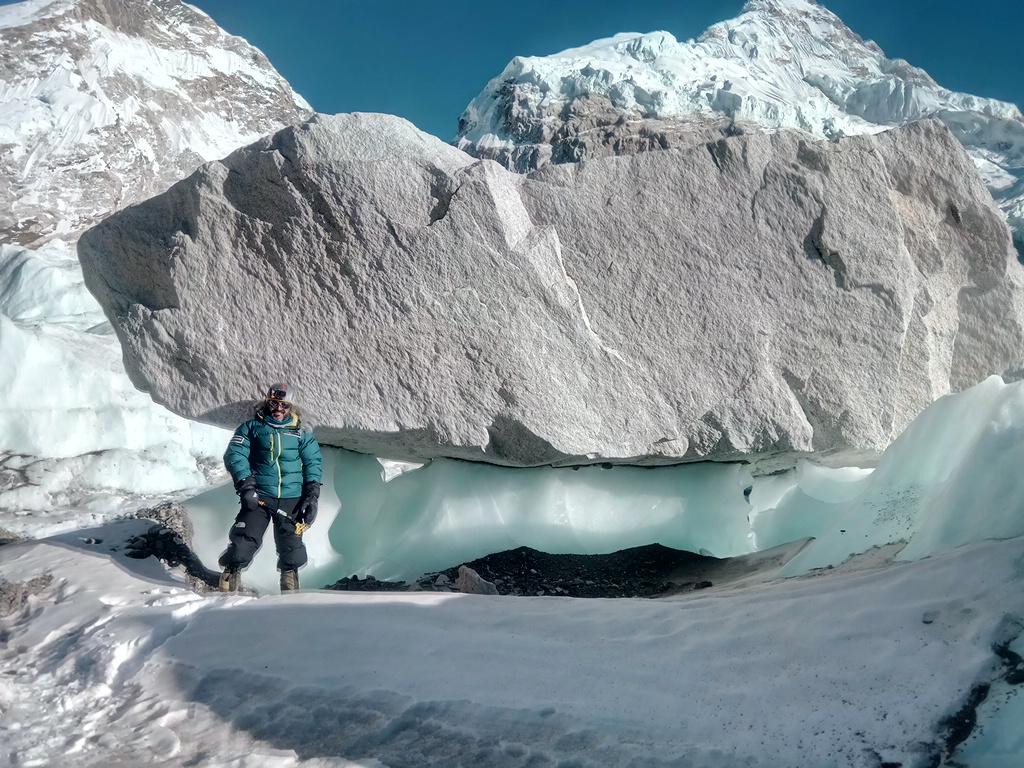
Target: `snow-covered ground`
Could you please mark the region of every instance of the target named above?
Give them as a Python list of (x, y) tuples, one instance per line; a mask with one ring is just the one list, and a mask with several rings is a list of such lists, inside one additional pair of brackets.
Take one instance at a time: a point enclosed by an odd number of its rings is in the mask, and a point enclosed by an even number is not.
[[(193, 595), (150, 561), (131, 561), (94, 540), (119, 541), (130, 522), (0, 549), (0, 577), (21, 580), (52, 573), (53, 586), (5, 621), (6, 642), (0, 667), (0, 739), (11, 765), (267, 765), (518, 766), (536, 765), (815, 766), (933, 765), (945, 747), (943, 721), (958, 712), (974, 686), (1000, 679), (1005, 669), (992, 647), (1021, 633), (1024, 538), (974, 544), (911, 564), (823, 572), (815, 576), (657, 601), (490, 597), (437, 593), (353, 594), (318, 592), (258, 598)], [(1019, 760), (1023, 739), (1013, 720), (996, 735), (994, 726), (1006, 712), (985, 712), (987, 760), (998, 743)]]

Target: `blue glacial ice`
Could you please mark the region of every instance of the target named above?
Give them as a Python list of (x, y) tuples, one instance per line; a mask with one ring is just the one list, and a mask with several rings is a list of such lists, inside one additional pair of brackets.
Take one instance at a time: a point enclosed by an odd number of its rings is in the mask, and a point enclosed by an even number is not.
[[(816, 540), (786, 567), (789, 575), (838, 564), (853, 554), (895, 542), (906, 542), (900, 558), (915, 559), (976, 540), (1024, 535), (1024, 383), (1006, 384), (995, 376), (962, 393), (943, 397), (925, 410), (882, 455), (876, 468), (828, 468), (804, 460), (786, 474), (752, 478), (748, 465), (704, 463), (655, 468), (603, 467), (516, 469), (444, 459), (398, 474), (372, 456), (328, 448), (320, 517), (306, 538), (311, 562), (303, 572), (303, 585), (319, 586), (351, 574), (406, 580), (491, 553), (524, 545), (554, 553), (599, 553), (652, 543), (724, 557), (748, 553), (810, 536)], [(196, 549), (207, 563), (213, 563), (226, 544), (226, 534), (237, 507), (230, 485), (197, 496), (187, 504), (196, 529)], [(270, 534), (245, 579), (258, 589), (272, 591), (277, 583)]]

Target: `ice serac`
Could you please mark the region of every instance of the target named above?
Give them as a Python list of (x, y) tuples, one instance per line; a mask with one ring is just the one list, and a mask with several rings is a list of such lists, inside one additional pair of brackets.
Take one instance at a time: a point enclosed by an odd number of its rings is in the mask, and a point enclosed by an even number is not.
[(1017, 105), (945, 89), (922, 70), (901, 59), (889, 59), (875, 43), (864, 40), (825, 7), (811, 0), (750, 0), (738, 17), (711, 26), (698, 39), (681, 42), (668, 32), (624, 33), (549, 56), (517, 57), (467, 106), (458, 124), (458, 145), (476, 156), (491, 158), (520, 171), (597, 156), (688, 146), (707, 133), (789, 128), (823, 139), (876, 132), (930, 116), (942, 120), (967, 149), (1014, 230), (1020, 252), (1024, 253), (1024, 119)]
[(935, 397), (993, 374), (1020, 370), (1022, 269), (1013, 257), (1009, 231), (962, 148), (940, 122), (928, 120), (878, 135), (822, 143), (792, 131), (734, 136), (683, 149), (548, 166), (526, 177), (474, 158), (390, 116), (358, 114), (316, 117), (206, 165), (164, 194), (112, 216), (82, 236), (78, 247), (88, 283), (116, 327), (133, 381), (179, 414), (228, 425), (250, 395), (252, 380), (289, 375), (303, 390), (306, 410), (326, 444), (408, 460), (447, 456), (512, 465), (572, 464), (605, 461), (644, 464), (801, 452), (878, 451)]

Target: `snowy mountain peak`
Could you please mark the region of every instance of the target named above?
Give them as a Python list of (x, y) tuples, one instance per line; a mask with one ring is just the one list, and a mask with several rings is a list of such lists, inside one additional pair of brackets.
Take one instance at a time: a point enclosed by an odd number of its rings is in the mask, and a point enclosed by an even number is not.
[(220, 29), (207, 15), (178, 0), (158, 0), (142, 3), (125, 0), (30, 0), (0, 9), (0, 175), (12, 181), (0, 193), (0, 242), (31, 244), (82, 230), (113, 210), (161, 191), (204, 161), (221, 157), (239, 146), (308, 114), (310, 109), (256, 48)]
[(457, 145), (473, 154), (497, 160), (520, 172), (551, 162), (569, 162), (596, 155), (617, 154), (684, 146), (748, 127), (796, 129), (822, 139), (876, 132), (928, 116), (940, 118), (965, 146), (1014, 228), (1020, 248), (1024, 246), (1024, 117), (1017, 105), (942, 88), (924, 71), (901, 59), (889, 59), (877, 44), (864, 40), (828, 9), (811, 0), (750, 0), (738, 17), (711, 26), (698, 39), (679, 42), (670, 32), (620, 34), (545, 57), (517, 57), (469, 104), (460, 119)]
[(748, 0), (743, 7), (740, 15), (755, 14), (767, 14), (782, 17), (804, 15), (830, 20), (838, 26), (845, 27), (844, 23), (833, 13), (815, 0)]
[(834, 15), (814, 0), (747, 0), (741, 13), (764, 11), (772, 12), (801, 11), (816, 11)]
[[(572, 59), (594, 55), (601, 58), (603, 49), (610, 49), (621, 55), (633, 58), (639, 61), (650, 62), (679, 43), (671, 33), (662, 30), (648, 33), (620, 33), (608, 38), (598, 40), (584, 46), (565, 50), (552, 56), (551, 58)], [(516, 57), (513, 61), (526, 66), (535, 61), (537, 57)]]

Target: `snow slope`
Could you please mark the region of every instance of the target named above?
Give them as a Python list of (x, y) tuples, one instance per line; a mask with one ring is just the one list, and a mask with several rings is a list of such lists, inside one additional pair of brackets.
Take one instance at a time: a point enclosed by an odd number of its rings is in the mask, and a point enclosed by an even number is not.
[(180, 419), (135, 390), (123, 371), (119, 346), (98, 304), (85, 288), (74, 246), (79, 232), (113, 211), (163, 190), (206, 160), (217, 158), (310, 112), (308, 104), (290, 88), (258, 50), (218, 28), (204, 13), (176, 0), (140, 3), (117, 0), (29, 0), (0, 7), (0, 350), (0, 381), (7, 396), (0, 416), (0, 528), (42, 534), (80, 523), (86, 510), (94, 521), (147, 498), (199, 487), (220, 476), (219, 459), (227, 439), (225, 431)]
[[(949, 743), (946, 719), (958, 712), (974, 687), (1001, 679), (1005, 671), (992, 646), (1011, 642), (1022, 628), (1007, 616), (1024, 616), (1024, 538), (975, 544), (912, 564), (826, 574), (736, 590), (720, 588), (666, 601), (491, 597), (435, 593), (379, 594), (307, 593), (259, 598), (192, 595), (151, 562), (129, 561), (105, 543), (124, 539), (129, 522), (43, 541), (0, 547), (0, 578), (23, 580), (51, 574), (52, 584), (1, 623), (6, 640), (0, 663), (0, 739), (12, 764), (80, 766), (107, 764), (265, 766), (533, 766), (537, 765), (816, 766), (934, 765)], [(1007, 729), (1011, 755), (1020, 755), (1019, 729)], [(1000, 710), (984, 715), (996, 723)]]
[(1024, 117), (1017, 105), (944, 89), (925, 72), (903, 60), (887, 58), (877, 44), (863, 40), (828, 9), (812, 0), (750, 0), (738, 17), (712, 26), (696, 40), (678, 41), (668, 32), (624, 33), (546, 57), (515, 57), (468, 106), (459, 121), (458, 146), (479, 155), (498, 157), (514, 168), (518, 157), (530, 157), (529, 147), (548, 142), (567, 124), (575, 131), (598, 131), (622, 116), (626, 121), (678, 119), (697, 114), (774, 128), (795, 128), (821, 138), (874, 132), (931, 115), (942, 120), (965, 146), (1016, 233), (1017, 243), (1024, 243)]

